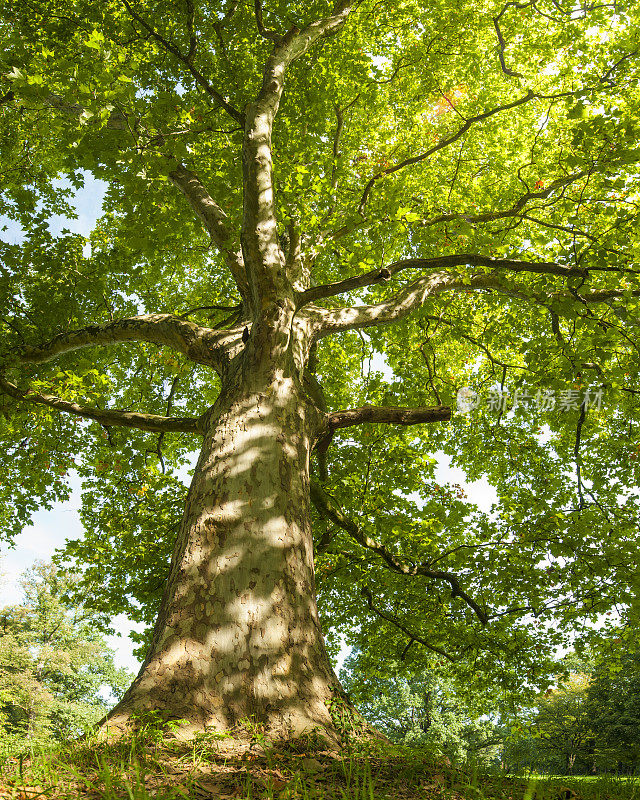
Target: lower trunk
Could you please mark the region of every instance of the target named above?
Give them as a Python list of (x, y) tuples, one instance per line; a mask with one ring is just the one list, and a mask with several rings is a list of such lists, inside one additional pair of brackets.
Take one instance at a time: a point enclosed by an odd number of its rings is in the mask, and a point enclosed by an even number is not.
[(572, 774), (573, 768), (575, 761), (576, 755), (569, 752), (566, 756), (566, 774)]
[(290, 379), (281, 379), (261, 392), (248, 393), (229, 402), (210, 421), (189, 493), (150, 650), (137, 678), (108, 718), (109, 730), (129, 727), (132, 715), (143, 715), (154, 708), (165, 718), (188, 720), (183, 733), (206, 729), (227, 731), (246, 719), (262, 725), (269, 736), (295, 736), (318, 728), (334, 739), (329, 705), (336, 693), (342, 693), (326, 653), (316, 607), (309, 507), (309, 459), (318, 413)]

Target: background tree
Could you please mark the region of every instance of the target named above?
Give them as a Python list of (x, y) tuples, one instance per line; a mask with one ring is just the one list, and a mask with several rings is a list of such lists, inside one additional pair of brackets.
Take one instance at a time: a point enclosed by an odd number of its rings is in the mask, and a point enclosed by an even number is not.
[(583, 673), (572, 673), (567, 681), (548, 691), (539, 703), (537, 713), (532, 722), (532, 728), (541, 740), (540, 755), (546, 755), (550, 762), (560, 766), (560, 771), (566, 774), (572, 774), (577, 759), (586, 760), (593, 751), (593, 746), (596, 730), (587, 702), (587, 688), (589, 681), (589, 676)]
[(567, 654), (560, 663), (569, 671), (557, 685), (532, 702), (531, 708), (518, 713), (511, 725), (511, 735), (506, 737), (503, 759), (510, 771), (518, 772), (525, 768), (540, 772), (585, 774), (622, 771), (633, 772), (638, 762), (638, 718), (637, 699), (638, 661), (634, 643), (635, 636), (626, 625), (607, 625), (603, 646), (597, 651)]
[(504, 733), (496, 722), (499, 713), (500, 699), (496, 692), (482, 691), (479, 686), (456, 686), (456, 675), (451, 666), (432, 657), (429, 667), (417, 674), (408, 673), (401, 663), (392, 659), (383, 663), (368, 660), (366, 653), (352, 652), (345, 662), (340, 678), (350, 697), (367, 720), (387, 735), (392, 741), (429, 750), (438, 759), (447, 758), (458, 765), (481, 764), (492, 767), (497, 764), (504, 740)]
[[(6, 449), (0, 484), (6, 533), (16, 532), (34, 508), (67, 494), (66, 472), (74, 465), (84, 481), (85, 542), (69, 545), (101, 610), (157, 618), (140, 674), (109, 720), (125, 728), (132, 713), (146, 708), (223, 730), (252, 715), (274, 735), (332, 726), (328, 708), (340, 689), (325, 652), (314, 589), (314, 545), (324, 625), (349, 630), (349, 642), (381, 659), (391, 655), (416, 666), (427, 652), (456, 663), (457, 672), (533, 693), (548, 684), (549, 653), (613, 604), (635, 606), (638, 500), (635, 493), (638, 368), (637, 182), (638, 4), (586, 5), (558, 2), (425, 4), (412, 0), (384, 8), (376, 2), (257, 3), (18, 0), (2, 13), (2, 211), (21, 231), (16, 240), (3, 246), (2, 436)], [(107, 183), (103, 214), (88, 240), (46, 226), (52, 212), (70, 214), (70, 196), (87, 172)], [(484, 474), (499, 494), (492, 514), (481, 513), (455, 488), (436, 484), (432, 452), (447, 452), (472, 481)], [(446, 426), (406, 426), (447, 419), (459, 388), (511, 392)], [(174, 472), (198, 446), (200, 453), (187, 497)], [(318, 513), (312, 539), (310, 499)]]
[(636, 770), (640, 759), (640, 703), (639, 699), (640, 677), (640, 656), (637, 651), (636, 638), (632, 631), (624, 627), (608, 635), (607, 647), (598, 655), (587, 691), (587, 703), (595, 733), (593, 764), (598, 770), (622, 770), (632, 772)]
[(127, 670), (114, 667), (113, 654), (106, 645), (102, 631), (105, 626), (104, 618), (91, 609), (70, 604), (66, 594), (73, 583), (54, 566), (40, 562), (24, 574), (21, 584), (24, 592), (24, 599), (20, 604), (3, 608), (0, 612), (0, 743), (3, 750), (30, 747), (52, 740), (61, 740), (85, 732), (106, 712), (115, 697), (121, 696), (133, 677)]

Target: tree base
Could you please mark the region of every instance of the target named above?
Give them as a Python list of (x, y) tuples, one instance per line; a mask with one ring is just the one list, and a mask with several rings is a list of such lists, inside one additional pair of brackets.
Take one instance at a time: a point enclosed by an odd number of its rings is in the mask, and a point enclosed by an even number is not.
[[(387, 742), (386, 737), (372, 727), (351, 704), (346, 694), (336, 692), (321, 706), (321, 712), (314, 720), (304, 708), (292, 710), (285, 716), (276, 716), (262, 720), (251, 716), (239, 720), (230, 728), (214, 716), (206, 721), (181, 717), (174, 712), (153, 708), (131, 709), (126, 697), (97, 725), (96, 734), (99, 741), (117, 741), (124, 738), (148, 738), (152, 740), (172, 739), (183, 743), (203, 738), (219, 742), (220, 751), (236, 754), (246, 752), (257, 745), (293, 748), (299, 752), (315, 750), (331, 751), (342, 750), (347, 742), (374, 740)], [(320, 700), (315, 706), (320, 707)]]

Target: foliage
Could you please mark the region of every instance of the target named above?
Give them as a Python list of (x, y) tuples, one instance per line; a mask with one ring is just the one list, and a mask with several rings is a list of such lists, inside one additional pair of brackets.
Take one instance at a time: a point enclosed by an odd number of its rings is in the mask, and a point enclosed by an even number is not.
[(541, 696), (525, 730), (519, 725), (514, 727), (513, 732), (519, 733), (513, 745), (505, 748), (504, 760), (512, 771), (517, 771), (526, 765), (530, 769), (558, 774), (571, 774), (574, 770), (578, 772), (591, 771), (593, 767), (594, 741), (598, 734), (598, 726), (587, 700), (587, 688), (589, 684), (589, 676), (583, 673), (571, 673), (568, 679)]
[(378, 664), (368, 661), (366, 653), (351, 653), (341, 672), (341, 681), (352, 699), (368, 721), (382, 731), (394, 742), (431, 752), (436, 760), (447, 759), (458, 766), (496, 766), (503, 741), (503, 732), (494, 721), (497, 715), (498, 698), (488, 692), (480, 693), (470, 686), (460, 687), (456, 686), (454, 669), (436, 665), (434, 658), (428, 668), (417, 674), (408, 673), (402, 663), (394, 661)]
[(0, 745), (4, 751), (28, 746), (32, 748), (52, 740), (60, 741), (87, 731), (106, 711), (113, 696), (120, 696), (132, 678), (126, 669), (115, 668), (112, 652), (106, 646), (102, 631), (105, 626), (104, 617), (88, 608), (69, 603), (67, 593), (74, 582), (53, 566), (40, 562), (24, 574), (22, 582), (24, 598), (20, 604), (3, 608), (0, 612)]
[(595, 666), (587, 692), (588, 706), (597, 735), (594, 745), (595, 759), (598, 766), (611, 769), (625, 767), (629, 770), (637, 770), (640, 758), (640, 654), (621, 630), (621, 636), (609, 643), (610, 647), (602, 653)]
[[(317, 371), (329, 407), (454, 405), (459, 388), (472, 387), (483, 398), (500, 386), (511, 392), (506, 408), (481, 406), (435, 429), (365, 425), (334, 437), (329, 453), (329, 498), (354, 518), (359, 537), (321, 508), (315, 520), (319, 601), (326, 628), (348, 631), (348, 640), (374, 661), (405, 658), (417, 675), (437, 656), (455, 662), (459, 682), (479, 680), (531, 698), (550, 686), (554, 650), (575, 635), (597, 637), (595, 624), (611, 607), (626, 606), (637, 616), (638, 444), (640, 373), (637, 348), (638, 302), (639, 21), (637, 4), (520, 3), (405, 0), (391, 5), (364, 0), (352, 7), (344, 25), (290, 62), (272, 136), (274, 224), (284, 251), (298, 234), (314, 288), (354, 276), (355, 281), (300, 307), (299, 315), (317, 313), (327, 324), (317, 342)], [(17, 0), (1, 10), (1, 212), (17, 234), (2, 246), (2, 391), (0, 493), (3, 536), (15, 535), (36, 508), (66, 496), (72, 466), (84, 481), (85, 540), (68, 546), (100, 611), (153, 620), (185, 491), (177, 475), (195, 444), (191, 436), (103, 425), (105, 409), (197, 419), (211, 407), (221, 386), (218, 376), (161, 336), (100, 341), (101, 328), (141, 314), (167, 314), (240, 337), (254, 321), (215, 225), (179, 191), (179, 170), (189, 170), (209, 192), (206, 207), (247, 243), (247, 220), (257, 188), (242, 172), (242, 113), (263, 87), (264, 67), (282, 30), (294, 38), (333, 9), (325, 2), (270, 2), (268, 6), (232, 3)], [(53, 213), (72, 215), (70, 195), (88, 173), (106, 184), (103, 214), (87, 240), (67, 231), (55, 236), (46, 222)], [(435, 452), (446, 453), (471, 481), (485, 477), (498, 493), (490, 514), (436, 476)], [(64, 344), (57, 358), (38, 360), (40, 346), (50, 353)], [(69, 332), (84, 330), (83, 346)]]
[(503, 758), (510, 771), (530, 770), (555, 774), (618, 772), (635, 773), (638, 765), (640, 738), (638, 702), (639, 659), (627, 630), (623, 627), (605, 641), (604, 647), (589, 656), (570, 654), (563, 659), (564, 665), (571, 670), (559, 684), (541, 695), (530, 710), (523, 710), (512, 722), (511, 735), (506, 738)]

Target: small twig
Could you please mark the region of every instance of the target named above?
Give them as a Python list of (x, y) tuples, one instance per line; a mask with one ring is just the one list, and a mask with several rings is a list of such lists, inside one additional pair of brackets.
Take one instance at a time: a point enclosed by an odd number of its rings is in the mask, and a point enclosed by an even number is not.
[[(369, 589), (365, 585), (361, 589), (361, 594), (365, 597), (368, 606), (376, 615), (389, 622), (402, 631), (410, 639), (409, 646), (415, 642), (421, 644), (425, 647), (452, 662), (457, 661), (466, 650), (470, 649), (470, 645), (464, 648), (457, 656), (453, 656), (442, 649), (432, 644), (423, 638), (408, 630), (396, 617), (382, 611), (374, 605), (372, 595)], [(407, 646), (403, 652), (403, 658), (409, 648)]]
[(580, 449), (582, 429), (586, 415), (586, 405), (583, 401), (580, 406), (580, 414), (577, 425), (576, 432), (576, 437), (574, 451), (574, 457), (576, 465), (577, 481), (577, 488), (579, 499), (579, 509), (583, 510), (585, 503), (583, 492), (581, 470), (581, 466)]

